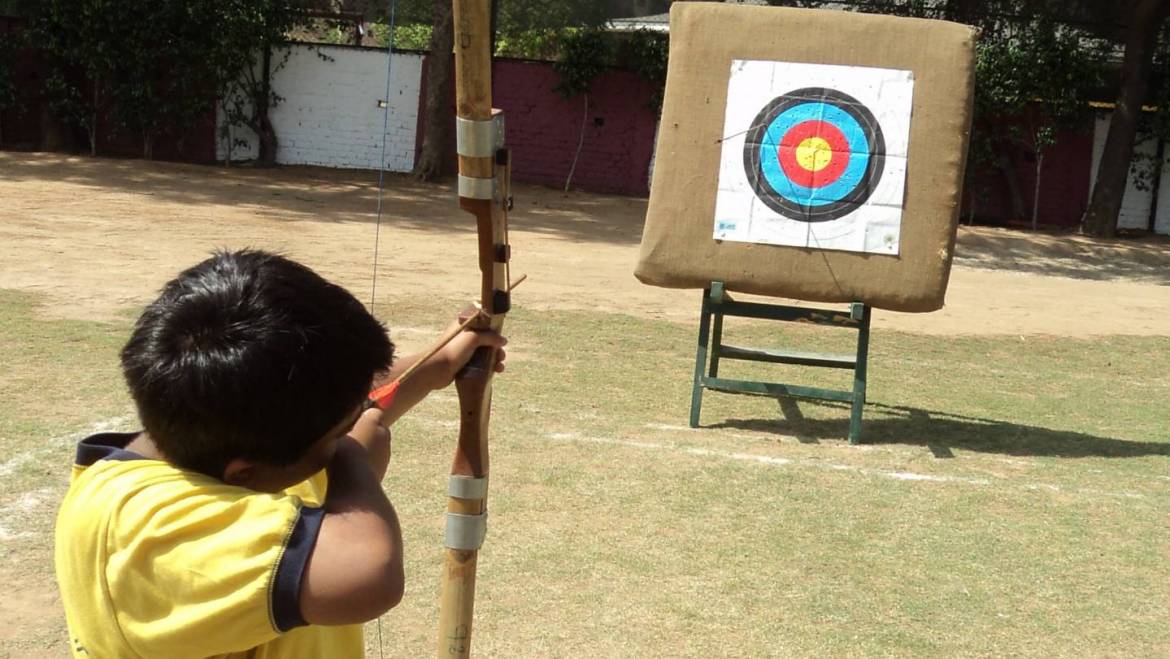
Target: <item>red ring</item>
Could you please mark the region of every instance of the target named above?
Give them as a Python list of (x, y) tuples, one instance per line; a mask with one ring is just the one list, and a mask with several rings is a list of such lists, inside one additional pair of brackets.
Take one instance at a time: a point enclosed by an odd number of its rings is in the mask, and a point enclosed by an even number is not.
[[(793, 183), (808, 188), (819, 188), (832, 184), (843, 174), (850, 160), (849, 144), (842, 131), (832, 124), (819, 120), (808, 120), (793, 126), (783, 137), (777, 149), (777, 158), (784, 173)], [(818, 137), (828, 142), (833, 154), (828, 164), (819, 171), (809, 170), (800, 165), (796, 157), (796, 150), (803, 141), (812, 137)]]

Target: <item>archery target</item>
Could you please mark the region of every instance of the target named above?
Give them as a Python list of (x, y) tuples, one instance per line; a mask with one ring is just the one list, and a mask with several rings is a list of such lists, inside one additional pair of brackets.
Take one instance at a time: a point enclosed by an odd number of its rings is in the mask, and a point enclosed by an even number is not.
[(714, 231), (715, 239), (890, 254), (898, 254), (913, 80), (909, 71), (791, 63), (735, 60), (730, 77)]

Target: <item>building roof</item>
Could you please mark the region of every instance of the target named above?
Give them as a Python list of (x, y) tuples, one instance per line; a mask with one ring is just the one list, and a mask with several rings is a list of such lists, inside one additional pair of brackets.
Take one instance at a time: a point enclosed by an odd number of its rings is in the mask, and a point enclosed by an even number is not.
[(611, 19), (608, 26), (610, 30), (621, 32), (643, 30), (662, 31), (664, 32), (669, 31), (669, 13), (664, 13), (647, 16)]

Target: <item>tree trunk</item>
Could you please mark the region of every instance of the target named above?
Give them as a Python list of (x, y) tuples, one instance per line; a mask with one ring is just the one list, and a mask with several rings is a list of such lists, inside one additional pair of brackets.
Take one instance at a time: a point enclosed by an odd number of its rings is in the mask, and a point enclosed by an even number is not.
[(454, 106), (452, 102), (449, 86), (452, 72), (454, 40), (452, 6), (447, 0), (434, 0), (433, 28), (427, 62), (426, 94), (424, 112), (425, 120), (421, 153), (415, 164), (413, 175), (419, 180), (432, 182), (443, 175), (447, 155), (449, 127), (453, 121)]
[(1005, 151), (1003, 145), (996, 149), (996, 165), (1002, 175), (1009, 194), (1009, 198), (1011, 206), (1012, 221), (1023, 218), (1026, 213), (1024, 201), (1017, 178), (1015, 163)]
[(65, 128), (50, 112), (46, 103), (41, 109), (41, 117), (40, 122), (42, 139), (39, 148), (44, 151), (73, 151), (76, 147), (76, 140), (73, 132)]
[(225, 168), (231, 167), (231, 163), (234, 153), (234, 134), (233, 125), (227, 118), (227, 112), (225, 107), (224, 111), (225, 123), (224, 131), (226, 134), (225, 157), (224, 164)]
[(1041, 187), (1041, 180), (1042, 168), (1044, 157), (1042, 152), (1037, 152), (1036, 156), (1035, 179), (1033, 195), (1031, 226), (1033, 231), (1037, 230), (1038, 226), (1039, 203)]
[(499, 0), (491, 0), (490, 43), (491, 53), (494, 57), (496, 51), (497, 43), (499, 16)]
[(277, 135), (269, 117), (271, 93), (271, 66), (272, 50), (270, 45), (266, 45), (262, 56), (261, 87), (259, 97), (254, 100), (257, 118), (259, 145), (257, 163), (262, 166), (274, 166), (276, 162), (276, 156), (278, 145)]
[(1134, 149), (1134, 143), (1142, 105), (1147, 95), (1157, 36), (1170, 11), (1170, 0), (1137, 0), (1129, 14), (1120, 92), (1112, 117), (1090, 203), (1084, 219), (1084, 231), (1093, 236), (1113, 237), (1116, 233), (1117, 224)]
[(91, 157), (97, 155), (96, 141), (97, 133), (97, 127), (99, 114), (98, 110), (99, 104), (99, 84), (96, 79), (94, 82), (93, 105), (89, 129), (90, 151)]

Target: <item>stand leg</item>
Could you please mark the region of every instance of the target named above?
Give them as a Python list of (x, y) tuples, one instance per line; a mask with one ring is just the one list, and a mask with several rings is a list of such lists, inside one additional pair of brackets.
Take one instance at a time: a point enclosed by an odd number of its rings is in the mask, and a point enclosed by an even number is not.
[(711, 314), (709, 297), (710, 289), (704, 290), (694, 375), (690, 419), (690, 426), (694, 428), (699, 426), (703, 386), (702, 381), (704, 367), (706, 363), (710, 333), (710, 320)]
[(862, 415), (866, 399), (866, 387), (869, 335), (870, 331), (871, 309), (867, 304), (863, 307), (857, 347), (856, 362), (854, 372), (853, 395), (849, 431), (849, 442), (854, 445), (860, 442)]
[(713, 312), (713, 323), (714, 327), (711, 345), (711, 356), (709, 372), (709, 376), (713, 378), (718, 376), (718, 372), (721, 354), (722, 342), (723, 314), (719, 312)]

